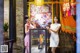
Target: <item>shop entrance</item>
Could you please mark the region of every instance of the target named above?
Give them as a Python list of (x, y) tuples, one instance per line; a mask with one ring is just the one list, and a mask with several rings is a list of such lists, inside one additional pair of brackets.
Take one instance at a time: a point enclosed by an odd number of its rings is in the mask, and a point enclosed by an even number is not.
[[(51, 23), (55, 23), (54, 22), (53, 20), (55, 16), (59, 19), (59, 23), (63, 24), (62, 25), (61, 29), (59, 33), (60, 37), (60, 42), (59, 46), (56, 50), (56, 53), (70, 53), (68, 52), (73, 53), (75, 53), (76, 49), (75, 47), (76, 43), (75, 45), (76, 41), (76, 30), (75, 32), (76, 27), (76, 5), (75, 1), (77, 0), (74, 1), (70, 0), (66, 1), (62, 0), (64, 1), (60, 0), (62, 1), (56, 0), (58, 1), (44, 1), (44, 5), (40, 5), (40, 6), (35, 5), (34, 1), (30, 1), (32, 2), (28, 1), (27, 4), (27, 8), (28, 8), (26, 12), (28, 13), (24, 14), (28, 16), (28, 19), (32, 20), (34, 23), (34, 21), (38, 23), (37, 20), (43, 17), (46, 18), (44, 17), (48, 18), (46, 17), (50, 14), (52, 20)], [(48, 52), (51, 52), (51, 49), (49, 49), (51, 47), (48, 46), (49, 51), (48, 49)], [(41, 22), (39, 22), (39, 25), (42, 25), (40, 23), (42, 22), (40, 19)], [(72, 25), (71, 23), (75, 23), (75, 24)], [(48, 7), (43, 7), (43, 6), (47, 6)], [(68, 21), (73, 20), (70, 22)], [(48, 42), (47, 42), (48, 44), (50, 43)], [(73, 27), (73, 31), (72, 29)], [(47, 40), (49, 40), (48, 38)]]

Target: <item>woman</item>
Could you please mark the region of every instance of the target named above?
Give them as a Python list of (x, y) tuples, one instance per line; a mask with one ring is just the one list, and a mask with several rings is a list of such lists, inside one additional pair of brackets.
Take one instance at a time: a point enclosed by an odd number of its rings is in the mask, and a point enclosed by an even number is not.
[(25, 25), (25, 33), (26, 35), (24, 39), (25, 51), (25, 53), (29, 53), (29, 29), (37, 28), (34, 26), (34, 23), (33, 25), (29, 19), (25, 20), (27, 21)]
[(52, 53), (55, 53), (56, 47), (58, 47), (59, 41), (59, 37), (58, 32), (61, 26), (62, 25), (58, 23), (58, 20), (55, 16), (54, 20), (54, 24), (51, 24), (50, 29), (49, 27), (45, 27), (50, 31), (51, 34), (50, 39), (50, 46), (52, 49)]

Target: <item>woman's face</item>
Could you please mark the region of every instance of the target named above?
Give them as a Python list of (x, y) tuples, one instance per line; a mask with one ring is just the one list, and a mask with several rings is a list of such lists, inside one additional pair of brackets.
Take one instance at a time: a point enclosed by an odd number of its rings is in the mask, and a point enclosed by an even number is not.
[(30, 23), (30, 20), (28, 19), (26, 19), (27, 22), (25, 23)]
[(58, 20), (55, 16), (54, 21), (56, 24), (58, 21)]

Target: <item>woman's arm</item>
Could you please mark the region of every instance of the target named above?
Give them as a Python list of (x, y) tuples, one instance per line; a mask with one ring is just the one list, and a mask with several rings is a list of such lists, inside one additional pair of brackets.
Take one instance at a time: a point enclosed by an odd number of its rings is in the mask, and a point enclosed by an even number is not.
[(46, 27), (49, 31), (50, 33), (51, 31), (56, 33), (56, 31), (57, 33), (60, 28), (60, 26), (59, 26), (55, 29), (57, 30), (53, 30), (48, 27)]
[(53, 30), (49, 28), (50, 31), (55, 32), (55, 33), (59, 31), (60, 27), (59, 27), (55, 30)]
[(29, 31), (27, 27), (27, 24), (25, 24), (25, 33), (27, 33)]
[(36, 25), (35, 24), (31, 25), (33, 24), (30, 24), (31, 29), (37, 28), (36, 27)]

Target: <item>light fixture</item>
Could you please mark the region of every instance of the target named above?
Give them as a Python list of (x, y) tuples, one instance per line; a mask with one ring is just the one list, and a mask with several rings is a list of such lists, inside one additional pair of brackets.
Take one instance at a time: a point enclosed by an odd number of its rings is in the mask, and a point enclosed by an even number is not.
[(44, 5), (44, 0), (34, 0), (35, 5), (39, 6)]

